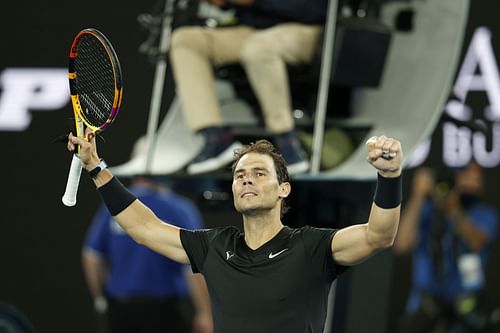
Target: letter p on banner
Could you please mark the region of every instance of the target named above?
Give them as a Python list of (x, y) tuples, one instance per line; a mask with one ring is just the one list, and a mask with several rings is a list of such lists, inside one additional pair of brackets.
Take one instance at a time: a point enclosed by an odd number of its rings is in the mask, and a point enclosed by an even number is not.
[(0, 87), (2, 90), (0, 97), (0, 131), (23, 131), (28, 128), (31, 121), (31, 117), (30, 110), (56, 110), (65, 106), (69, 101), (69, 92), (66, 68), (8, 68), (0, 73)]

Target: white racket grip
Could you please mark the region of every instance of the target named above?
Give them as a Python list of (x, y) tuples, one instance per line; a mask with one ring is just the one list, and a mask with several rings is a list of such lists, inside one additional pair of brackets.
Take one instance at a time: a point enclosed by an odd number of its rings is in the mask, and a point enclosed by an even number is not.
[(79, 157), (74, 153), (72, 160), (67, 182), (65, 192), (62, 198), (62, 201), (65, 206), (71, 207), (76, 204), (76, 198), (78, 190), (81, 173), (82, 169), (82, 165)]

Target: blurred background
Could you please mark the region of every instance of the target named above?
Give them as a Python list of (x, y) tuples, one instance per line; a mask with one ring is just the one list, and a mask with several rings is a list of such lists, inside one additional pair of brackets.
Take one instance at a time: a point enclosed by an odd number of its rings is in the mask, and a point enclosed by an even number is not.
[[(473, 159), (485, 170), (485, 202), (499, 209), (500, 149), (500, 84), (498, 66), (500, 55), (500, 25), (497, 14), (500, 9), (499, 1), (383, 0), (377, 1), (338, 1), (336, 35), (333, 59), (332, 82), (328, 84), (328, 98), (321, 166), (317, 172), (295, 176), (290, 210), (283, 222), (291, 227), (306, 225), (339, 227), (367, 221), (376, 175), (362, 163), (364, 140), (372, 134), (382, 132), (401, 139), (406, 152), (404, 193), (407, 198), (415, 168), (424, 165), (439, 170), (461, 167)], [(82, 176), (76, 208), (64, 207), (61, 202), (71, 158), (62, 144), (54, 143), (55, 138), (72, 130), (72, 114), (67, 83), (67, 67), (69, 47), (75, 35), (83, 28), (94, 27), (105, 33), (112, 42), (120, 59), (124, 80), (124, 94), (122, 110), (114, 125), (104, 133), (105, 143), (100, 143), (99, 150), (110, 166), (127, 165), (135, 142), (147, 133), (154, 78), (158, 56), (155, 52), (155, 34), (162, 19), (163, 2), (147, 0), (138, 2), (100, 1), (72, 2), (56, 0), (48, 2), (7, 2), (2, 5), (2, 50), (0, 54), (0, 139), (3, 155), (0, 167), (3, 180), (0, 231), (0, 302), (14, 306), (30, 320), (38, 332), (100, 332), (100, 319), (95, 313), (81, 267), (81, 246), (91, 219), (99, 205), (99, 198), (89, 177)], [(410, 284), (411, 256), (396, 256), (388, 250), (343, 274), (337, 285), (335, 302), (330, 309), (333, 317), (332, 331), (339, 333), (372, 332), (394, 332), (404, 310)], [(196, 202), (208, 227), (240, 223), (240, 217), (233, 210), (229, 176), (227, 170), (208, 175), (188, 176), (183, 169), (163, 172), (160, 163), (153, 173)], [(304, 146), (311, 145), (317, 111), (316, 94), (307, 93), (295, 115)], [(492, 247), (486, 278), (486, 289), (492, 303), (500, 306), (500, 246), (498, 240)], [(253, 113), (235, 122), (236, 134), (245, 142), (267, 134), (259, 127), (259, 119)], [(161, 98), (160, 123), (168, 117), (175, 91), (168, 65)], [(196, 1), (177, 1), (179, 25), (199, 10)], [(377, 61), (361, 73), (350, 70), (376, 56)], [(181, 141), (156, 141), (156, 146), (182, 146)], [(125, 182), (135, 171), (124, 168), (121, 173)], [(365, 55), (352, 64), (345, 60), (353, 59), (362, 49)], [(158, 159), (177, 158), (169, 151)], [(137, 17), (141, 14), (150, 14), (153, 22)], [(347, 150), (338, 149), (337, 141)], [(149, 37), (152, 44), (144, 45)]]

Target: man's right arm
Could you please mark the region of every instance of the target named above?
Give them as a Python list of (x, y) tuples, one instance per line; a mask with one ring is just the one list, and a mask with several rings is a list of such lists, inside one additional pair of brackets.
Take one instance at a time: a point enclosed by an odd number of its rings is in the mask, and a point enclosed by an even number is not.
[[(113, 180), (113, 175), (107, 168), (96, 175), (94, 181), (98, 189), (107, 185), (118, 185), (112, 188), (111, 193), (107, 192), (107, 196), (103, 200), (115, 219), (126, 232), (135, 240), (139, 243), (169, 258), (178, 262), (188, 264), (189, 260), (180, 240), (180, 228), (167, 224), (162, 221), (148, 208), (136, 199), (130, 201), (131, 195), (117, 180)], [(76, 151), (78, 144), (80, 147), (79, 155), (83, 167), (88, 171), (92, 170), (99, 164), (100, 160), (97, 151), (95, 135), (88, 127), (85, 134), (86, 139), (83, 137), (74, 137), (71, 132), (68, 137), (68, 142), (67, 147), (69, 151)], [(112, 209), (117, 211), (113, 214), (109, 204), (111, 200), (116, 207)], [(122, 202), (125, 197), (127, 202)]]
[[(147, 207), (137, 199), (127, 207), (117, 214), (114, 218), (125, 231), (137, 242), (175, 261), (189, 265), (189, 260), (180, 240), (180, 228), (166, 223), (162, 221)], [(107, 184), (112, 180), (113, 176), (109, 170), (105, 169), (97, 175), (94, 181), (98, 189)]]

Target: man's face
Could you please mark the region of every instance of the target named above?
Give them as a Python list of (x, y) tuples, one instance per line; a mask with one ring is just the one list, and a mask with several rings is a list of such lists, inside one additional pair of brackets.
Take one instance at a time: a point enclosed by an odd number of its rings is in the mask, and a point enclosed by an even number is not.
[(290, 189), (290, 183), (284, 183), (279, 185), (273, 159), (270, 156), (257, 153), (249, 153), (240, 158), (236, 166), (233, 176), (232, 190), (234, 199), (234, 204), (237, 211), (243, 214), (252, 215), (262, 212), (268, 211), (281, 205), (281, 198), (288, 196)]
[(463, 170), (456, 173), (455, 182), (455, 187), (459, 193), (468, 194), (481, 194), (483, 187), (483, 177), (482, 170), (480, 166), (474, 163), (472, 163)]

